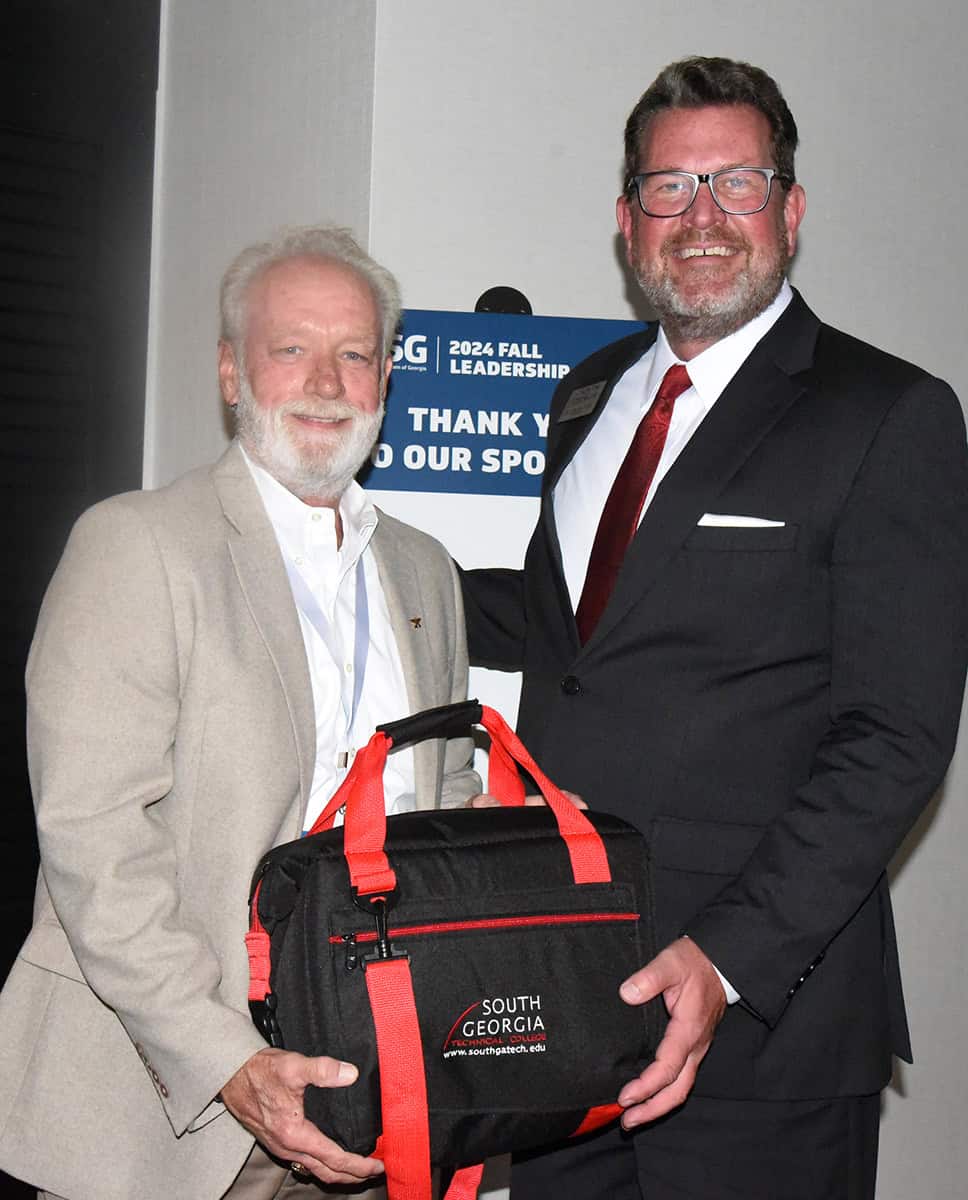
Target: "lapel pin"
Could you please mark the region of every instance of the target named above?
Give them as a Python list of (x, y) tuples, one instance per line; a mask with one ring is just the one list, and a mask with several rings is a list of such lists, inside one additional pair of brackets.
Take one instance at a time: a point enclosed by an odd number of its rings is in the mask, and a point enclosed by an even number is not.
[(418, 629), (422, 628), (422, 618), (419, 616), (415, 616), (410, 618), (410, 622), (414, 629)]

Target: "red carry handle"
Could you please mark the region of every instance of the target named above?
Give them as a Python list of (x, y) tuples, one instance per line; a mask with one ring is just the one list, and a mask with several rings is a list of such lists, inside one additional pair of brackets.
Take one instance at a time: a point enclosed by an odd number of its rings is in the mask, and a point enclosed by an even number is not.
[[(309, 831), (310, 835), (332, 827), (337, 813), (345, 805), (344, 851), (353, 888), (362, 896), (393, 892), (397, 880), (385, 853), (386, 825), (383, 773), (387, 754), (394, 741), (386, 731), (390, 726), (378, 730), (355, 759), (352, 770)], [(575, 883), (609, 882), (611, 875), (604, 843), (584, 813), (544, 774), (514, 732), (496, 711), (486, 706), (470, 704), (435, 710), (443, 713), (470, 708), (491, 737), (488, 777), (490, 790), (506, 807), (524, 804), (524, 789), (515, 762), (530, 774), (555, 817), (571, 861)], [(420, 736), (434, 736), (431, 731)]]

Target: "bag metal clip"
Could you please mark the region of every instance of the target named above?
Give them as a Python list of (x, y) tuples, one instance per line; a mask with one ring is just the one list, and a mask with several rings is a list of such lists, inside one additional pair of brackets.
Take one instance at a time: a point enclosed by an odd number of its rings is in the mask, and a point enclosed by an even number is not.
[(397, 892), (384, 895), (366, 896), (354, 895), (354, 902), (358, 908), (371, 914), (376, 924), (376, 943), (371, 953), (360, 956), (359, 961), (364, 970), (371, 963), (395, 959), (409, 959), (409, 954), (405, 951), (396, 950), (389, 941), (388, 926), (388, 913), (397, 900)]

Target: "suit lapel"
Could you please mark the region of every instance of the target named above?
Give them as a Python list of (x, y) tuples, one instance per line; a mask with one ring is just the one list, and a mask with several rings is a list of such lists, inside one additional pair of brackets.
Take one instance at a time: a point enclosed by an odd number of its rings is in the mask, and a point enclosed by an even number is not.
[(233, 444), (212, 470), (212, 480), (225, 517), (229, 551), (244, 598), (276, 669), (288, 706), (297, 748), (300, 794), (293, 818), (300, 824), (308, 799), (315, 763), (315, 717), (310, 678), (299, 621), (278, 543), (255, 484), (237, 445)]
[(601, 355), (601, 371), (588, 382), (581, 382), (563, 397), (560, 406), (556, 405), (550, 419), (554, 429), (554, 442), (549, 441), (548, 456), (542, 491), (549, 497), (563, 472), (587, 437), (602, 413), (616, 384), (626, 370), (646, 352), (656, 339), (658, 327), (654, 326), (642, 334), (623, 339), (612, 355)]
[(555, 517), (553, 495), (555, 486), (600, 417), (617, 382), (625, 372), (653, 344), (659, 327), (653, 326), (640, 335), (624, 339), (616, 349), (616, 353), (602, 355), (601, 374), (592, 371), (591, 382), (581, 382), (565, 395), (552, 414), (553, 442), (549, 436), (548, 459), (542, 484), (542, 502), (538, 520), (546, 540), (553, 569), (552, 576), (563, 620), (571, 641), (577, 646), (577, 634), (571, 602), (564, 576), (560, 543)]
[(414, 711), (428, 703), (428, 691), (435, 675), (434, 647), (426, 634), (423, 622), (426, 616), (416, 564), (410, 556), (401, 553), (387, 527), (389, 518), (382, 511), (371, 543), (390, 617), (391, 626), (400, 656), (407, 687), (408, 698)]
[(781, 417), (806, 392), (806, 381), (797, 377), (811, 365), (819, 322), (796, 293), (791, 305), (748, 358), (712, 408), (658, 488), (626, 556), (608, 604), (586, 648), (593, 648), (653, 586), (664, 567), (696, 526), (703, 513), (715, 510), (715, 499)]
[[(434, 682), (444, 670), (444, 664), (436, 660), (443, 647), (443, 638), (429, 636), (427, 624), (428, 613), (422, 596), (417, 566), (411, 557), (400, 552), (391, 531), (392, 520), (381, 512), (371, 544), (390, 618), (392, 630), (400, 658), (411, 713), (432, 706), (436, 701)], [(414, 745), (415, 789), (418, 800), (436, 795), (437, 755), (435, 743), (425, 741)]]

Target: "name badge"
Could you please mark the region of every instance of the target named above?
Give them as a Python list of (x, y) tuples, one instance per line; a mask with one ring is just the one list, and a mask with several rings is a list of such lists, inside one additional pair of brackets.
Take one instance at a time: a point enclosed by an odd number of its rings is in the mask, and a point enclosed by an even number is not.
[(603, 380), (599, 382), (576, 389), (569, 397), (557, 419), (558, 423), (564, 422), (586, 416), (594, 410), (607, 381)]

